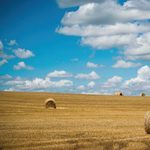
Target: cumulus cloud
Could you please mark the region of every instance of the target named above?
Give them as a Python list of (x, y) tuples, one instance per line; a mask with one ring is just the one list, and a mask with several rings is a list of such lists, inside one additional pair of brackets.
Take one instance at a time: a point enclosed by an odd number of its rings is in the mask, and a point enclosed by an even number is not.
[(131, 80), (126, 80), (121, 86), (122, 89), (125, 89), (133, 91), (138, 90), (143, 91), (143, 90), (145, 91), (150, 90), (150, 69), (147, 65), (142, 67), (137, 71), (137, 77), (133, 78), (129, 79)]
[(82, 94), (88, 94), (101, 95), (113, 95), (113, 92), (110, 90), (105, 89), (102, 89), (98, 90), (93, 90), (83, 91)]
[(150, 19), (150, 2), (145, 0), (143, 0), (143, 6), (145, 6), (148, 8), (144, 10), (137, 6), (140, 2), (136, 1), (136, 5), (133, 0), (129, 0), (132, 2), (132, 6), (128, 4), (127, 3), (122, 6), (115, 1), (107, 0), (105, 2), (100, 4), (96, 3), (90, 3), (83, 5), (81, 5), (77, 11), (67, 12), (66, 13), (63, 18), (62, 17), (61, 23), (65, 25), (84, 24), (114, 24), (117, 22), (121, 23), (124, 22), (128, 22), (136, 20), (141, 20)]
[(6, 74), (5, 76), (2, 76), (4, 80), (5, 79), (10, 80), (2, 84), (5, 85), (18, 85), (26, 83), (24, 82), (26, 81), (30, 79), (31, 78), (23, 78), (19, 76), (17, 77), (13, 77)]
[(73, 86), (73, 82), (69, 80), (52, 81), (51, 82), (50, 78), (40, 79), (42, 78), (36, 78), (31, 81), (25, 81), (25, 84), (21, 85), (16, 85), (16, 88), (22, 90), (29, 90), (42, 89), (54, 87), (57, 88), (65, 87), (69, 87)]
[(88, 80), (96, 80), (102, 78), (100, 76), (93, 71), (89, 74), (85, 74), (81, 73), (82, 74), (78, 74), (73, 78), (78, 79), (84, 79), (84, 78)]
[(73, 92), (84, 91), (82, 90), (86, 91), (90, 89), (92, 89), (96, 88), (95, 85), (96, 85), (94, 81), (92, 81), (86, 85), (81, 85), (73, 89), (70, 89), (69, 92)]
[(61, 27), (56, 28), (56, 32), (60, 33), (61, 34), (67, 35), (82, 36), (103, 36), (114, 35), (129, 34), (135, 34), (139, 33), (148, 32), (150, 29), (150, 23), (142, 23), (140, 24), (137, 22), (133, 23), (124, 23), (126, 24), (121, 23), (117, 23), (114, 25), (83, 25), (83, 26), (76, 24), (72, 26), (67, 26)]
[(129, 0), (131, 1), (126, 1), (124, 4), (125, 7), (133, 9), (136, 8), (140, 10), (149, 10), (150, 6), (150, 1), (148, 0), (140, 0), (142, 1), (136, 0)]
[(54, 72), (50, 72), (49, 75), (48, 73), (46, 77), (56, 77), (60, 78), (69, 77), (73, 77), (73, 74), (72, 73), (68, 73), (65, 71), (64, 70), (60, 71), (55, 70)]
[(107, 66), (103, 65), (100, 65), (89, 62), (88, 62), (86, 66), (88, 68), (105, 68)]
[(14, 44), (18, 46), (18, 43), (17, 45), (16, 40), (10, 40), (10, 42), (6, 44), (10, 45), (14, 45)]
[(128, 60), (132, 60), (133, 61), (137, 59), (137, 58), (134, 57), (136, 56), (125, 56), (125, 58), (123, 59)]
[(34, 54), (29, 50), (27, 50), (19, 48), (16, 50), (12, 50), (15, 54), (16, 56), (23, 59), (23, 58), (27, 58), (35, 56), (35, 54)]
[(127, 57), (128, 59), (132, 58), (130, 59), (138, 59), (138, 58), (142, 60), (149, 61), (150, 61), (150, 32), (146, 33), (145, 33), (136, 38), (136, 41), (129, 45), (125, 47), (125, 49), (124, 53)]
[(5, 63), (9, 63), (8, 62), (6, 59), (2, 59), (4, 60), (0, 61), (0, 66), (4, 65)]
[(0, 53), (0, 58), (7, 59), (11, 59), (16, 57), (13, 55), (8, 55), (5, 53)]
[(24, 61), (20, 62), (16, 65), (13, 66), (13, 69), (16, 70), (25, 69), (29, 70), (33, 70), (34, 68), (30, 66), (26, 66), (24, 62), (22, 62)]
[(109, 82), (113, 83), (122, 82), (123, 78), (119, 76), (115, 76), (113, 77), (108, 79), (107, 82)]
[(126, 35), (116, 35), (108, 36), (92, 37), (82, 37), (81, 41), (81, 45), (87, 45), (97, 49), (108, 49), (114, 47), (122, 47), (132, 43), (135, 42), (136, 38), (137, 35), (133, 34), (128, 34)]
[(79, 90), (85, 90), (85, 86), (83, 85), (78, 86), (76, 89)]
[(87, 3), (92, 3), (93, 2), (100, 3), (104, 1), (105, 0), (56, 0), (56, 1), (58, 4), (60, 8), (73, 7), (83, 5)]
[(8, 81), (2, 85), (17, 85), (24, 84), (26, 82), (24, 81), (12, 80), (13, 81)]
[(119, 60), (116, 62), (117, 63), (110, 67), (115, 68), (125, 68), (138, 67), (142, 65), (141, 63), (137, 63), (127, 62), (123, 60)]
[(26, 91), (35, 91), (44, 89), (55, 88), (69, 87), (73, 86), (73, 82), (69, 80), (52, 81), (51, 82), (50, 78), (40, 79), (42, 78), (36, 78), (32, 80), (14, 80), (6, 82), (5, 85), (15, 85), (15, 86), (8, 89), (5, 89), (5, 91), (23, 91), (21, 90)]
[(93, 81), (90, 82), (90, 84), (89, 82), (87, 86), (93, 88), (95, 86), (95, 82)]
[(106, 82), (98, 84), (98, 87), (101, 88), (111, 88), (116, 87), (116, 84), (112, 82)]
[(90, 82), (86, 85), (81, 85), (76, 88), (72, 89), (69, 89), (69, 92), (77, 92), (84, 91), (81, 93), (89, 93), (93, 94), (92, 93), (94, 94), (96, 91), (96, 94), (99, 89), (101, 91), (97, 93), (102, 94), (107, 94), (109, 95), (114, 93), (114, 89), (117, 85), (114, 83), (120, 82), (124, 79), (121, 78), (123, 77), (115, 76), (111, 78), (106, 81), (107, 82), (97, 84), (93, 81)]
[(115, 47), (119, 48), (123, 48), (124, 52), (123, 54), (125, 55), (124, 59), (129, 60), (133, 60), (140, 59), (143, 61), (150, 61), (150, 56), (149, 51), (150, 47), (149, 38), (150, 24), (148, 20), (150, 19), (150, 0), (144, 0), (141, 1), (137, 0), (131, 0), (127, 1), (122, 5), (119, 4), (118, 1), (114, 0), (94, 1), (96, 0), (90, 1), (85, 1), (81, 0), (80, 3), (78, 0), (73, 2), (73, 0), (70, 1), (66, 0), (57, 0), (58, 4), (62, 7), (66, 7), (68, 2), (68, 6), (80, 5), (78, 9), (75, 11), (66, 12), (64, 16), (61, 21), (64, 26), (56, 28), (56, 32), (60, 34), (79, 36), (81, 36), (81, 45), (89, 46), (93, 48), (102, 50), (109, 49)]
[(4, 52), (3, 51), (3, 44), (0, 39), (0, 53)]
[(11, 88), (3, 90), (5, 91), (16, 91), (13, 87)]
[(12, 79), (12, 76), (11, 76), (7, 74), (6, 75), (0, 76), (0, 79), (4, 80), (11, 79)]
[(95, 91), (91, 90), (86, 92), (85, 91), (81, 93), (84, 94), (89, 94), (100, 95), (102, 93)]

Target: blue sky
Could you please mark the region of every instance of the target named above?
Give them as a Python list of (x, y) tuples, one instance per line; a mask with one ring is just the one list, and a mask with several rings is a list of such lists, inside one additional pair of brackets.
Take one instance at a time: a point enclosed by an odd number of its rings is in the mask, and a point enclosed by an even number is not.
[(89, 93), (94, 94), (114, 95), (115, 92), (122, 92), (126, 95), (139, 95), (143, 92), (150, 96), (150, 0), (130, 0), (126, 1), (118, 0), (63, 0), (12, 0), (0, 0), (0, 17), (1, 21), (0, 26), (0, 91), (19, 91), (42, 92), (82, 93), (83, 94)]

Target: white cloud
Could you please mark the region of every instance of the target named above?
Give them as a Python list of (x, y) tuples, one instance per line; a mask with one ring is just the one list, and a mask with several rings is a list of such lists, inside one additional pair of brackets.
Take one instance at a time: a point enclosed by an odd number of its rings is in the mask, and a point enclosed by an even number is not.
[(0, 79), (5, 79), (3, 80), (12, 79), (12, 76), (11, 76), (7, 74), (6, 75), (0, 76)]
[(84, 94), (89, 94), (100, 95), (100, 92), (95, 91), (91, 91), (91, 90), (87, 92), (85, 92), (85, 91), (81, 93)]
[(142, 67), (137, 71), (137, 77), (135, 78), (131, 78), (130, 80), (126, 80), (121, 86), (122, 89), (126, 89), (131, 91), (138, 90), (144, 91), (149, 90), (150, 90), (150, 69), (147, 65)]
[(145, 81), (150, 80), (150, 69), (147, 65), (145, 66), (144, 66), (138, 70), (137, 74), (137, 78), (141, 80), (142, 82), (142, 80)]
[(132, 61), (136, 60), (136, 57), (134, 56), (125, 56), (125, 60), (132, 60)]
[(123, 6), (120, 5), (115, 2), (117, 1), (106, 0), (105, 2), (100, 4), (96, 3), (90, 3), (83, 5), (81, 5), (77, 11), (67, 12), (66, 13), (63, 18), (62, 17), (61, 23), (66, 25), (83, 24), (113, 24), (117, 22), (127, 22), (137, 20), (141, 20), (150, 19), (150, 2), (148, 1), (143, 1), (143, 5), (147, 7), (147, 9), (139, 9), (141, 8), (136, 5), (141, 2), (136, 1), (136, 4), (135, 4), (133, 0), (130, 1), (134, 4), (132, 4), (132, 7), (126, 4)]
[(88, 80), (96, 80), (102, 78), (100, 76), (93, 71), (89, 74), (85, 74), (81, 73), (82, 74), (78, 74), (73, 78), (78, 79), (84, 79), (84, 78)]
[(122, 82), (123, 78), (119, 76), (115, 76), (113, 77), (108, 79), (107, 82), (109, 82), (113, 83)]
[(95, 86), (95, 82), (93, 81), (90, 82), (90, 84), (89, 82), (87, 86), (93, 88)]
[(69, 89), (69, 92), (79, 92), (80, 90), (84, 91), (81, 93), (89, 93), (93, 94), (95, 93), (97, 94), (97, 90), (100, 90), (100, 92), (98, 92), (98, 94), (103, 94), (110, 95), (114, 94), (114, 89), (117, 85), (114, 83), (120, 82), (122, 81), (122, 77), (116, 76), (115, 76), (111, 78), (106, 81), (107, 82), (97, 84), (93, 81), (90, 82), (86, 85), (81, 85), (76, 88), (72, 89)]
[(12, 81), (8, 81), (2, 85), (16, 85), (25, 84), (25, 81), (21, 80), (23, 81), (13, 80)]
[(16, 65), (13, 66), (13, 69), (16, 70), (24, 69), (31, 70), (36, 69), (30, 66), (26, 66), (24, 62), (22, 62), (24, 61), (20, 62)]
[(18, 47), (18, 43), (17, 45), (16, 40), (10, 40), (10, 42), (6, 44), (11, 45), (12, 45), (16, 44)]
[(111, 91), (113, 90), (101, 89), (100, 89), (100, 94), (105, 95), (113, 95), (115, 94)]
[(112, 82), (108, 82), (108, 81), (103, 83), (95, 84), (92, 80), (88, 85), (87, 83), (86, 89), (90, 89), (88, 88), (92, 89), (96, 89), (107, 88), (112, 88), (116, 87), (116, 84), (115, 83), (120, 81), (121, 79), (118, 77), (117, 79), (111, 78), (111, 80), (107, 79)]
[(127, 57), (128, 60), (130, 58), (135, 59), (139, 59), (147, 61), (150, 61), (150, 32), (146, 33), (145, 33), (136, 38), (136, 41), (129, 45), (125, 47), (125, 49), (124, 53)]
[(11, 59), (16, 57), (12, 55), (8, 55), (5, 53), (0, 53), (0, 58), (7, 59)]
[(3, 52), (3, 44), (0, 39), (0, 53)]
[(81, 41), (81, 45), (87, 45), (97, 49), (108, 49), (114, 47), (122, 47), (134, 42), (135, 42), (136, 38), (137, 35), (133, 34), (128, 34), (126, 35), (118, 35), (108, 36), (92, 37), (82, 37)]
[(24, 49), (19, 48), (16, 50), (12, 50), (15, 54), (16, 56), (23, 59), (24, 58), (28, 58), (36, 55), (34, 54), (29, 50), (24, 51), (26, 50)]
[(72, 61), (78, 61), (78, 58), (74, 58), (76, 59), (69, 59)]
[(73, 74), (72, 73), (68, 73), (65, 71), (64, 70), (60, 71), (55, 70), (54, 72), (50, 72), (49, 75), (48, 73), (46, 77), (57, 77), (61, 78), (66, 77), (73, 77)]
[[(2, 76), (2, 78), (6, 80), (10, 79), (10, 80), (2, 84), (5, 85), (16, 85), (25, 84), (25, 81), (29, 81), (30, 78), (23, 78), (19, 76), (17, 77), (13, 77), (7, 74), (4, 76)], [(0, 78), (1, 79), (1, 76)]]
[(112, 66), (112, 68), (125, 68), (138, 67), (142, 65), (141, 63), (137, 63), (127, 62), (123, 60), (118, 60), (115, 65)]
[(83, 85), (78, 86), (76, 89), (79, 90), (85, 90), (85, 86)]
[(90, 62), (88, 62), (86, 66), (88, 68), (105, 68), (107, 66), (95, 64)]
[(101, 89), (100, 91), (92, 90), (86, 91), (88, 92), (83, 91), (82, 94), (88, 94), (101, 95), (113, 95), (113, 93), (105, 89)]
[(2, 59), (4, 60), (0, 61), (0, 66), (4, 65), (5, 63), (9, 63), (8, 62), (6, 59)]
[(88, 3), (97, 2), (95, 3), (100, 2), (98, 3), (105, 1), (103, 0), (56, 0), (56, 1), (58, 4), (60, 8), (73, 7), (83, 5), (87, 3)]
[[(64, 26), (56, 28), (56, 32), (67, 35), (81, 36), (81, 45), (89, 46), (95, 49), (99, 49), (103, 50), (108, 49), (115, 47), (119, 48), (123, 48), (125, 57), (121, 57), (127, 60), (134, 60), (139, 59), (143, 61), (150, 61), (150, 50), (149, 52), (150, 46), (150, 24), (148, 20), (150, 17), (150, 0), (144, 0), (141, 1), (137, 0), (129, 0), (123, 3), (125, 5), (120, 5), (118, 1), (114, 0), (95, 1), (95, 0), (90, 1), (86, 1), (80, 0), (82, 1), (64, 0), (58, 0), (59, 7), (64, 7), (75, 6), (80, 5), (80, 7), (75, 11), (66, 12), (64, 16), (61, 21)], [(115, 59), (120, 59), (119, 57)]]
[(106, 89), (100, 89), (100, 92), (104, 93), (108, 93), (108, 90)]
[(124, 23), (126, 24), (121, 23), (117, 23), (114, 25), (85, 25), (81, 26), (77, 24), (76, 24), (72, 26), (67, 26), (61, 27), (56, 28), (56, 32), (60, 33), (61, 34), (69, 35), (80, 36), (101, 36), (116, 35), (129, 34), (134, 34), (146, 32), (150, 31), (150, 23), (140, 23), (136, 22), (134, 23)]
[(100, 83), (98, 86), (98, 87), (103, 88), (111, 88), (116, 87), (116, 84), (112, 82), (103, 82), (105, 83)]
[[(150, 24), (148, 20), (150, 19), (150, 0), (144, 0), (141, 1), (137, 0), (130, 0), (126, 1), (123, 5), (120, 5), (118, 1), (114, 0), (106, 0), (102, 1), (96, 0), (89, 1), (83, 0), (79, 1), (67, 0), (57, 0), (60, 7), (66, 7), (75, 6), (79, 5), (79, 8), (75, 11), (66, 12), (64, 16), (61, 21), (64, 26), (56, 28), (56, 32), (67, 35), (81, 36), (81, 45), (89, 46), (95, 49), (99, 49), (103, 50), (108, 49), (115, 47), (119, 48), (123, 48), (125, 57), (121, 56), (126, 60), (134, 60), (139, 59), (143, 61), (150, 61), (150, 50), (149, 52), (150, 46)], [(115, 59), (120, 59), (119, 57)]]
[(25, 89), (28, 90), (43, 89), (53, 87), (58, 88), (65, 87), (69, 87), (73, 86), (73, 82), (69, 80), (52, 81), (50, 81), (50, 78), (45, 78), (45, 80), (40, 78), (36, 78), (32, 81), (25, 81), (25, 84), (21, 85), (17, 85), (16, 88), (19, 89), (23, 89), (21, 90)]
[(134, 8), (132, 9), (136, 8), (140, 10), (149, 10), (150, 6), (150, 4), (149, 0), (140, 0), (142, 1), (136, 0), (131, 0), (126, 2), (125, 1), (124, 6), (128, 8)]
[(26, 79), (27, 78), (16, 77), (18, 78), (14, 78), (14, 80), (10, 81), (4, 83), (3, 85), (14, 85), (14, 86), (8, 89), (5, 89), (5, 91), (40, 91), (38, 90), (43, 91), (48, 90), (49, 92), (50, 88), (58, 88), (69, 87), (73, 86), (73, 82), (69, 80), (52, 81), (51, 82), (50, 78), (46, 78), (44, 79), (40, 78), (36, 78), (32, 80)]
[(14, 91), (16, 90), (12, 87), (13, 88), (6, 89), (3, 91)]

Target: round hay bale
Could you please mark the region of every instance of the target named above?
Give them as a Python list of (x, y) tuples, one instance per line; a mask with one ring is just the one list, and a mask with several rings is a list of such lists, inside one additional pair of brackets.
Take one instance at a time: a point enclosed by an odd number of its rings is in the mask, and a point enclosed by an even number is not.
[(146, 116), (145, 114), (145, 130), (147, 134), (150, 134), (150, 112), (147, 112)]
[(45, 100), (45, 108), (47, 108), (51, 107), (55, 109), (56, 109), (56, 104), (54, 99), (53, 98), (49, 98)]
[(143, 97), (147, 95), (144, 93), (141, 94), (142, 98)]
[(118, 96), (123, 96), (123, 93), (119, 92), (116, 92), (115, 95)]

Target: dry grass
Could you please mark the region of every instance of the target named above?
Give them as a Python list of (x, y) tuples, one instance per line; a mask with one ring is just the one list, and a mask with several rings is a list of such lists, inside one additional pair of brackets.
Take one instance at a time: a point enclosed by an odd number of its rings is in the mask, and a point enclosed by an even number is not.
[[(150, 109), (150, 97), (146, 96), (147, 97), (129, 97), (125, 96), (121, 97), (115, 96), (89, 95), (72, 94), (54, 93), (45, 93), (13, 92), (0, 92), (0, 149), (34, 150), (38, 149), (47, 150), (77, 150), (75, 149), (82, 150), (84, 149), (89, 150), (128, 150), (132, 149), (141, 150), (150, 150), (150, 135), (146, 134), (144, 127), (144, 117)], [(47, 97), (53, 97), (57, 102), (57, 109), (45, 109), (44, 102)]]

